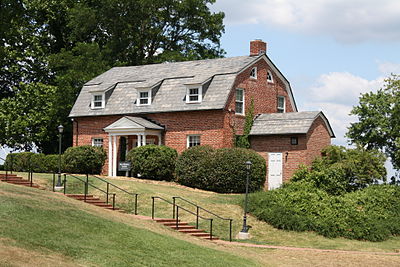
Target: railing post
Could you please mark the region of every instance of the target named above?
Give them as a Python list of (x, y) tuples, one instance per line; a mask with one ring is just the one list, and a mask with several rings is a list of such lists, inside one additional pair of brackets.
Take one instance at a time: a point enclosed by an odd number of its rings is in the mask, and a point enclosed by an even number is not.
[(210, 219), (210, 240), (212, 240), (212, 236), (213, 224), (213, 219)]
[(107, 198), (106, 202), (108, 205), (109, 201), (109, 184), (107, 181), (107, 185), (106, 192)]
[(113, 205), (113, 210), (115, 210), (115, 199), (116, 195), (117, 194), (113, 193), (113, 202), (112, 207)]
[(150, 197), (152, 198), (152, 218), (154, 221), (154, 214), (155, 210), (154, 212), (155, 206), (155, 201), (154, 197)]
[[(53, 181), (52, 189), (53, 187), (53, 192), (55, 192), (55, 174), (53, 171), (53, 180), (52, 183)], [(64, 186), (65, 186), (65, 185), (64, 184)]]
[(11, 160), (11, 171), (10, 169), (12, 175), (13, 173), (13, 155), (11, 152), (10, 156)]
[(138, 194), (135, 194), (135, 205), (134, 214), (137, 215), (137, 210), (138, 198)]
[(229, 239), (231, 243), (232, 241), (232, 219), (228, 220), (230, 221), (230, 230)]
[(8, 181), (8, 165), (6, 171), (6, 176), (5, 180)]
[(179, 228), (179, 206), (176, 206), (176, 230), (180, 229)]
[(199, 206), (196, 206), (196, 229), (198, 229), (199, 225)]
[(176, 204), (175, 206), (176, 201), (175, 197), (171, 197), (173, 198), (173, 216), (172, 216), (174, 220), (175, 218), (175, 208)]
[(33, 185), (33, 173), (31, 169), (30, 174), (30, 187), (34, 186)]
[(63, 183), (64, 187), (64, 196), (66, 194), (67, 184), (67, 179), (65, 173), (64, 175), (64, 179)]

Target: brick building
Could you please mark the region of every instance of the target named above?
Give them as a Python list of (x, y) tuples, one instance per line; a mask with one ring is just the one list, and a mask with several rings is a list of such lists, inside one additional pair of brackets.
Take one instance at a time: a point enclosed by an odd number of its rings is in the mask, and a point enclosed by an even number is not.
[[(252, 131), (251, 146), (270, 162), (270, 157), (281, 157), (281, 166), (277, 170), (268, 168), (268, 174), (274, 173), (272, 184), (279, 184), (290, 177), (298, 163), (309, 163), (330, 140), (334, 135), (325, 116), (321, 112), (314, 113), (312, 125), (304, 132), (291, 132), (285, 131), (272, 134), (259, 126), (266, 122), (269, 114), (282, 113), (300, 124), (310, 120), (306, 113), (298, 112), (289, 82), (266, 55), (266, 43), (260, 40), (250, 41), (250, 56), (146, 65), (127, 67), (115, 67), (86, 83), (83, 87), (70, 114), (74, 122), (73, 135), (73, 146), (86, 145), (103, 146), (109, 157), (102, 171), (112, 177), (118, 175), (118, 162), (124, 159), (125, 153), (134, 147), (149, 144), (162, 144), (174, 148), (179, 152), (196, 145), (209, 145), (216, 148), (232, 147), (234, 134), (242, 134), (246, 111), (253, 100), (255, 114), (260, 114), (255, 121), (255, 126), (264, 131)], [(294, 136), (298, 138), (298, 145), (291, 145)], [(275, 163), (268, 167), (279, 164)]]

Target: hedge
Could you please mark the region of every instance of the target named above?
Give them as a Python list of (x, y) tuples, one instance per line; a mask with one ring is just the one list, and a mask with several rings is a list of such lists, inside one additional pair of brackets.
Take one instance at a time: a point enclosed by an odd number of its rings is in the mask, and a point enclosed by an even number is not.
[(265, 160), (259, 154), (252, 150), (241, 148), (228, 148), (216, 149), (206, 146), (197, 146), (186, 150), (180, 155), (177, 162), (176, 173), (177, 176), (176, 181), (181, 184), (192, 187), (222, 193), (242, 193), (245, 191), (247, 171), (245, 164), (246, 161), (251, 161), (252, 165), (250, 173), (249, 191), (256, 191), (264, 187), (266, 172), (266, 167)]
[(144, 179), (163, 180), (170, 181), (174, 179), (174, 175), (176, 160), (178, 155), (176, 150), (166, 146), (147, 145), (132, 149), (128, 154), (127, 157), (131, 162), (131, 170), (134, 175)]
[(71, 147), (66, 150), (64, 154), (65, 171), (70, 173), (91, 174), (97, 174), (101, 173), (104, 164), (106, 159), (106, 153), (103, 148), (99, 147), (87, 146), (78, 146), (76, 147)]
[[(47, 155), (39, 153), (27, 152), (20, 152), (18, 153), (11, 153), (7, 155), (6, 160), (4, 166), (5, 169), (9, 170), (25, 172), (31, 170), (35, 172), (48, 173), (57, 172), (59, 167), (59, 155)], [(62, 170), (64, 169), (62, 162)]]
[(324, 236), (332, 238), (337, 237), (342, 237), (353, 239), (375, 241), (382, 241), (387, 239), (392, 235), (400, 235), (400, 227), (399, 223), (400, 217), (400, 187), (391, 185), (374, 185), (358, 191), (349, 193), (339, 196), (329, 195), (326, 191), (316, 188), (312, 183), (302, 181), (283, 185), (283, 187), (275, 190), (264, 192), (255, 193), (250, 195), (249, 208), (250, 212), (259, 219), (267, 222), (277, 228), (282, 229), (298, 231), (314, 231)]

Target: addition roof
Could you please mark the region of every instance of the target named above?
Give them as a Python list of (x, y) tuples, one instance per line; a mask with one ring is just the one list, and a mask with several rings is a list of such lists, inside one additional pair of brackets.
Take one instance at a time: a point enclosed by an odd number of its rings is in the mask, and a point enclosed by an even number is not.
[[(84, 85), (70, 113), (70, 117), (109, 115), (139, 114), (165, 112), (220, 109), (224, 108), (237, 75), (259, 60), (264, 59), (286, 85), (290, 100), (296, 109), (295, 103), (289, 83), (265, 54), (258, 56), (248, 56), (168, 63), (123, 67), (115, 67), (96, 77)], [(203, 91), (203, 98), (201, 103), (186, 103), (185, 99), (187, 86), (192, 84), (202, 85)], [(151, 90), (151, 105), (137, 106), (138, 89), (146, 89)], [(90, 109), (93, 94), (102, 94), (106, 102), (105, 107), (101, 109)]]
[(310, 129), (312, 124), (318, 117), (322, 118), (326, 126), (331, 137), (335, 137), (335, 136), (329, 122), (325, 116), (321, 111), (307, 111), (305, 112), (275, 113), (267, 114), (261, 114), (255, 119), (251, 130), (249, 135), (276, 135), (299, 134), (307, 134)]

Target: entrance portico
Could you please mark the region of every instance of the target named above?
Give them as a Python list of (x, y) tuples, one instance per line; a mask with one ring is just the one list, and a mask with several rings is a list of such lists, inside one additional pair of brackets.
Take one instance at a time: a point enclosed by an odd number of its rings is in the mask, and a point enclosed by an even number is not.
[[(139, 117), (125, 116), (111, 124), (103, 130), (108, 133), (109, 137), (108, 152), (108, 175), (113, 177), (117, 176), (117, 171), (118, 149), (117, 144), (119, 138), (124, 137), (128, 140), (132, 141), (132, 144), (128, 141), (127, 148), (139, 147), (151, 143), (155, 143), (155, 139), (158, 139), (158, 145), (162, 145), (162, 133), (164, 129), (163, 127), (158, 125), (143, 118)], [(154, 138), (149, 139), (148, 136), (152, 136)], [(133, 142), (135, 140), (136, 138), (136, 142)]]

